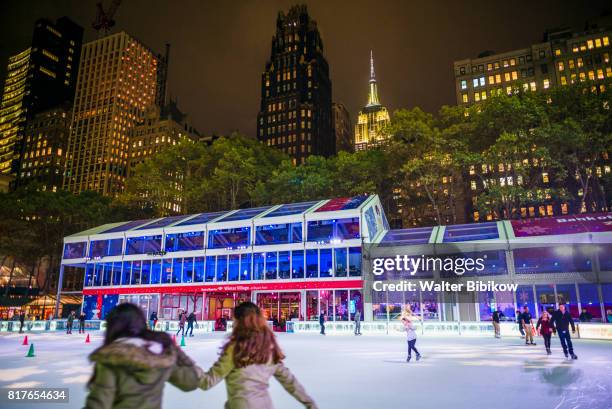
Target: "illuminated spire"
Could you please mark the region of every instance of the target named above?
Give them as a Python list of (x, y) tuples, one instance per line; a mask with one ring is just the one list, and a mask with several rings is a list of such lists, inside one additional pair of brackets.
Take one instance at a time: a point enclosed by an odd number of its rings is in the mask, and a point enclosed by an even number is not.
[(369, 80), (370, 87), (367, 106), (379, 106), (380, 104), (378, 97), (377, 89), (377, 85), (375, 76), (373, 53), (371, 49), (370, 56), (370, 82)]

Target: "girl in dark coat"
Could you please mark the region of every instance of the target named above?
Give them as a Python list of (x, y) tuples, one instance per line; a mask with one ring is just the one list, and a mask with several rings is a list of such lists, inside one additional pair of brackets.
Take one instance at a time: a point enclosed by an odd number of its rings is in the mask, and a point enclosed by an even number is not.
[(540, 334), (542, 335), (547, 353), (549, 356), (551, 353), (551, 338), (553, 331), (552, 323), (549, 315), (547, 311), (543, 311), (542, 315), (537, 322), (536, 326), (536, 330), (540, 329)]
[(164, 332), (155, 332), (147, 329), (145, 314), (134, 304), (124, 303), (117, 306), (108, 316), (104, 345), (93, 352), (90, 356), (90, 360), (95, 363), (94, 373), (88, 384), (89, 391), (85, 404), (85, 409), (161, 409), (162, 395), (165, 383), (169, 382), (183, 391), (195, 390), (199, 385), (204, 372), (175, 345), (171, 338)]

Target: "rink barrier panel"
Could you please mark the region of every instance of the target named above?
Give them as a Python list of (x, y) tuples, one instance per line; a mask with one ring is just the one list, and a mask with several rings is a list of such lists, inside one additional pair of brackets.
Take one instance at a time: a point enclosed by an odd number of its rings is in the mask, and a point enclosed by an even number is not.
[[(413, 324), (418, 335), (431, 336), (450, 336), (493, 337), (493, 326), (491, 322), (485, 322), (417, 321)], [(405, 336), (403, 324), (399, 321), (361, 321), (361, 333), (365, 335), (380, 335)], [(602, 340), (612, 340), (612, 324), (586, 323), (576, 323), (576, 331), (575, 338)], [(24, 331), (30, 333), (65, 331), (67, 327), (67, 320), (38, 321), (24, 321)], [(305, 333), (318, 334), (320, 330), (319, 321), (291, 321), (286, 323), (286, 333)], [(354, 335), (354, 323), (345, 321), (327, 321), (325, 325), (326, 334), (341, 335)], [(520, 337), (518, 324), (513, 322), (501, 322), (500, 326), (501, 336)], [(215, 321), (199, 321), (194, 324), (194, 334), (215, 333)], [(169, 320), (159, 320), (154, 330), (172, 332), (177, 332), (179, 327), (179, 321)], [(104, 331), (106, 327), (106, 322), (102, 320), (86, 320), (85, 325), (86, 331)], [(18, 332), (20, 325), (19, 321), (0, 321), (0, 332)], [(228, 320), (226, 332), (231, 332), (233, 322)], [(73, 331), (78, 331), (78, 322), (76, 319), (73, 324)], [(272, 322), (268, 320), (268, 324), (272, 329)]]

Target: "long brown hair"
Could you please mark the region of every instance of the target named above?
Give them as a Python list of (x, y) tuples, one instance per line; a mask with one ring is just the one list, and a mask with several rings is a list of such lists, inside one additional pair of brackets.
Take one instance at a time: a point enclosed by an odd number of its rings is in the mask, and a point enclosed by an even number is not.
[(268, 326), (264, 316), (258, 306), (251, 302), (245, 302), (234, 308), (234, 324), (232, 333), (228, 341), (222, 348), (222, 352), (225, 352), (230, 346), (234, 346), (233, 357), (234, 365), (239, 368), (255, 364), (278, 363), (284, 359), (284, 355), (276, 341), (274, 334)]

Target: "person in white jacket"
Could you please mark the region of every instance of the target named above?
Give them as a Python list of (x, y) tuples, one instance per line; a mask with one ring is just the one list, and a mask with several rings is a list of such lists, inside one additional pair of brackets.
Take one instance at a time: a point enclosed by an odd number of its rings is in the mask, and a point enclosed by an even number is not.
[(405, 330), (407, 334), (408, 350), (407, 362), (411, 362), (410, 361), (412, 357), (411, 353), (413, 349), (416, 354), (416, 361), (420, 360), (421, 355), (418, 351), (415, 346), (417, 337), (415, 329), (412, 321), (405, 317), (401, 319)]

